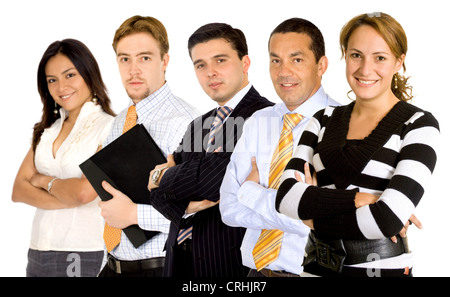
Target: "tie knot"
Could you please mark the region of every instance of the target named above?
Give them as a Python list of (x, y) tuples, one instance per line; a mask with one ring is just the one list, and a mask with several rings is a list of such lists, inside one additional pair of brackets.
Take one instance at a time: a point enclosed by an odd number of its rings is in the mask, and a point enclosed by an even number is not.
[(222, 106), (217, 109), (217, 117), (220, 118), (221, 122), (223, 122), (228, 115), (232, 112), (232, 108), (226, 106)]
[(133, 105), (131, 105), (128, 109), (126, 117), (128, 119), (137, 119), (137, 116), (136, 107), (133, 103)]
[(283, 129), (292, 130), (303, 118), (303, 116), (299, 114), (295, 113), (291, 114), (285, 114), (283, 117), (283, 122), (284, 124)]

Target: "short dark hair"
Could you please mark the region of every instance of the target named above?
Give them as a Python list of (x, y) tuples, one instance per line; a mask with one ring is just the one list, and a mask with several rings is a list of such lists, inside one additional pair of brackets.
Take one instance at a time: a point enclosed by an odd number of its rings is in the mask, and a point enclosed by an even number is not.
[(188, 41), (188, 47), (190, 57), (191, 55), (191, 51), (194, 46), (200, 43), (204, 43), (216, 39), (224, 39), (231, 44), (232, 48), (237, 51), (238, 57), (241, 59), (248, 54), (248, 49), (246, 39), (244, 33), (240, 30), (229, 25), (224, 23), (211, 23), (202, 26), (195, 31), (190, 37)]
[(314, 24), (307, 20), (300, 18), (292, 18), (284, 21), (275, 28), (272, 32), (269, 39), (269, 44), (272, 36), (277, 33), (282, 33), (280, 34), (289, 33), (302, 33), (308, 35), (312, 41), (310, 47), (315, 57), (317, 63), (321, 57), (325, 56), (325, 44), (323, 36), (320, 30)]

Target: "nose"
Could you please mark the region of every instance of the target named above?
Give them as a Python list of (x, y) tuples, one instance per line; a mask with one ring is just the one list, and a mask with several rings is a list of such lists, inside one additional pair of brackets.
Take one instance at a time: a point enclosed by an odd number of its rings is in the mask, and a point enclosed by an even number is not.
[(280, 62), (279, 70), (278, 75), (280, 77), (288, 77), (292, 76), (292, 72), (293, 74), (291, 67), (289, 63)]
[(362, 59), (360, 65), (359, 70), (360, 74), (366, 77), (370, 75), (373, 68), (372, 67), (372, 61), (369, 59)]
[(130, 67), (129, 72), (131, 76), (139, 75), (141, 72), (140, 68), (137, 62), (138, 61), (133, 61), (130, 63)]
[(212, 66), (208, 66), (207, 73), (208, 73), (208, 77), (215, 77), (217, 76), (217, 72), (216, 68), (215, 68)]
[(64, 94), (67, 90), (69, 86), (69, 82), (63, 79), (57, 82), (58, 86), (58, 89), (60, 93), (61, 94), (65, 95)]

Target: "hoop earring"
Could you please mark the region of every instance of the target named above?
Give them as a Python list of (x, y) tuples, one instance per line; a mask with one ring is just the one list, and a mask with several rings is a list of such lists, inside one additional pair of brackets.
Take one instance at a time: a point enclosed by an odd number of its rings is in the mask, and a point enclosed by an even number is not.
[(351, 90), (347, 92), (347, 95), (348, 99), (352, 100), (350, 101), (354, 101), (357, 99), (350, 98), (349, 94), (353, 92), (353, 90)]

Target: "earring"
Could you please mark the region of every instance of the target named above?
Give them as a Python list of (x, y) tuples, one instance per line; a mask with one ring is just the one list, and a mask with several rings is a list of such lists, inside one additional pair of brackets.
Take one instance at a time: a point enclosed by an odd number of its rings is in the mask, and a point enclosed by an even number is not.
[(58, 113), (58, 108), (56, 107), (58, 107), (56, 102), (55, 101), (55, 105), (54, 114), (57, 115)]
[(348, 91), (347, 94), (348, 99), (352, 100), (350, 101), (354, 101), (356, 100), (352, 98), (348, 95), (354, 91), (352, 90)]
[(397, 89), (398, 88), (398, 84), (397, 79), (398, 73), (394, 74), (394, 89)]
[(92, 99), (92, 102), (95, 104), (99, 103), (98, 102), (98, 98), (95, 97), (95, 95)]

